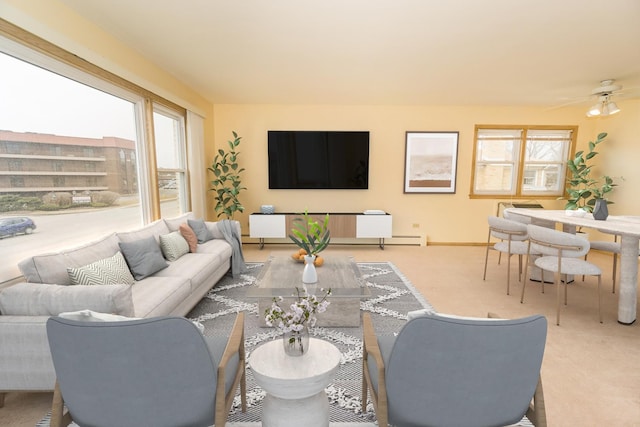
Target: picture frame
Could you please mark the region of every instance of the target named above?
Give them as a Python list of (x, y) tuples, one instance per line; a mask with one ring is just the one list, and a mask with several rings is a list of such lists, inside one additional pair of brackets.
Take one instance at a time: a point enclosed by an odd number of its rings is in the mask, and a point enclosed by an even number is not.
[(420, 132), (406, 131), (404, 182), (404, 193), (433, 193), (454, 194), (456, 190), (457, 158), (459, 132), (424, 131)]

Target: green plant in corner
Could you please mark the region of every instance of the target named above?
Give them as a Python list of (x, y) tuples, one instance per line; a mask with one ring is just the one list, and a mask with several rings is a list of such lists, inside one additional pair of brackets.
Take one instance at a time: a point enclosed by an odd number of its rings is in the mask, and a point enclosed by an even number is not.
[(305, 250), (308, 255), (317, 255), (327, 247), (330, 242), (330, 232), (328, 228), (329, 214), (326, 214), (322, 223), (318, 222), (309, 215), (307, 209), (298, 217), (294, 218), (293, 225), (289, 238), (300, 248)]
[[(588, 161), (594, 158), (599, 153), (595, 150), (597, 145), (603, 142), (608, 134), (603, 132), (598, 135), (595, 141), (589, 141), (589, 151), (585, 155), (584, 151), (576, 152), (573, 159), (568, 160), (567, 165), (570, 175), (567, 182), (567, 189), (568, 197), (565, 206), (565, 210), (572, 210), (581, 209), (592, 212), (597, 199), (604, 199), (606, 194), (612, 191), (616, 185), (611, 177), (606, 175), (598, 178), (591, 177), (591, 170), (593, 165), (589, 165)], [(613, 202), (606, 201), (611, 205)]]
[(240, 202), (238, 198), (241, 191), (247, 189), (241, 185), (240, 173), (244, 171), (244, 168), (239, 168), (238, 159), (239, 154), (236, 150), (240, 143), (241, 139), (234, 130), (233, 133), (234, 141), (228, 141), (229, 150), (218, 149), (218, 151), (214, 158), (212, 166), (207, 169), (213, 173), (215, 179), (211, 181), (212, 188), (210, 190), (215, 192), (214, 200), (216, 201), (215, 208), (218, 217), (226, 215), (227, 219), (233, 219), (235, 212), (244, 212), (244, 207)]

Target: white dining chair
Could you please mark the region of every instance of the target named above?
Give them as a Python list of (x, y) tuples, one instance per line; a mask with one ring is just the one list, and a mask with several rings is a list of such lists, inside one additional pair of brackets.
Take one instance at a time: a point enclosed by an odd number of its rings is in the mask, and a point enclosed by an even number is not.
[[(518, 255), (518, 263), (519, 267), (518, 276), (518, 281), (522, 280), (522, 260), (524, 255), (527, 255), (529, 249), (527, 241), (528, 237), (527, 229), (527, 225), (520, 222), (510, 220), (494, 216), (488, 216), (489, 230), (485, 258), (483, 280), (486, 280), (489, 249), (493, 249), (499, 252), (500, 254), (505, 253), (507, 256), (507, 295), (510, 295), (511, 259), (511, 255)], [(499, 239), (500, 241), (491, 246), (491, 238)]]
[[(583, 259), (590, 249), (589, 241), (585, 238), (568, 233), (534, 225), (528, 225), (529, 242), (531, 250), (538, 252), (543, 255), (535, 259), (534, 264), (543, 270), (555, 273), (556, 297), (556, 325), (560, 324), (561, 290), (561, 276), (565, 276), (564, 285), (564, 304), (567, 305), (567, 275), (592, 275), (598, 277), (598, 306), (599, 322), (603, 323), (601, 308), (601, 278), (602, 272), (598, 266)], [(526, 284), (526, 280), (522, 285), (521, 303), (523, 303)], [(525, 266), (525, 276), (527, 271)]]

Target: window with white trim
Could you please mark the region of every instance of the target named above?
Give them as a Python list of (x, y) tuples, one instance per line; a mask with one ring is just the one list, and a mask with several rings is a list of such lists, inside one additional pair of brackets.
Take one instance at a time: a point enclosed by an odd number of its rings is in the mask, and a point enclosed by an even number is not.
[(473, 171), (471, 186), (471, 196), (478, 196), (534, 198), (549, 196), (563, 196), (566, 171), (566, 164), (569, 154), (574, 151), (577, 127), (569, 126), (505, 126), (477, 125), (475, 129), (475, 137)]

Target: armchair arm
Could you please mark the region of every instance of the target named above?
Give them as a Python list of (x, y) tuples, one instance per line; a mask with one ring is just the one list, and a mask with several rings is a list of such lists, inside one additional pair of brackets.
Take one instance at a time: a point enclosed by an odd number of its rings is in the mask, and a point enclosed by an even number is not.
[[(371, 390), (371, 395), (378, 421), (380, 427), (387, 427), (387, 405), (384, 361), (379, 347), (377, 338), (373, 324), (369, 313), (363, 313), (363, 378), (362, 411), (366, 412), (367, 390)], [(373, 358), (376, 364), (378, 373), (378, 389), (374, 390), (369, 373), (368, 366), (368, 359), (369, 355)]]
[[(244, 339), (244, 312), (238, 313), (229, 338), (220, 362), (218, 368), (216, 395), (216, 416), (215, 425), (224, 425), (228, 413), (232, 404), (238, 384), (240, 383), (242, 407), (242, 411), (246, 412), (246, 384), (245, 369), (246, 361)], [(236, 354), (238, 354), (238, 370), (228, 375), (234, 375), (235, 379), (227, 397), (225, 393), (226, 373), (228, 361)]]
[(546, 411), (545, 407), (542, 382), (540, 377), (537, 385), (532, 402), (529, 406), (526, 413), (527, 418), (537, 427), (547, 427), (546, 416)]

